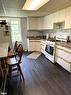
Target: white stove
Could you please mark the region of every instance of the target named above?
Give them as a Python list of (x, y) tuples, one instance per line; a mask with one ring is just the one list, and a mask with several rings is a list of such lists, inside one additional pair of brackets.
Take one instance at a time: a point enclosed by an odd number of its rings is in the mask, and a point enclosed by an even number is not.
[(55, 42), (50, 41), (46, 41), (45, 53), (45, 57), (50, 60), (50, 61), (54, 63), (55, 61)]
[(67, 42), (67, 36), (65, 35), (58, 35), (57, 34), (56, 39), (55, 41), (50, 40), (52, 41), (48, 41), (47, 39), (46, 43), (45, 52), (45, 57), (51, 61), (51, 62), (55, 63), (55, 51), (56, 43), (57, 41), (62, 42)]

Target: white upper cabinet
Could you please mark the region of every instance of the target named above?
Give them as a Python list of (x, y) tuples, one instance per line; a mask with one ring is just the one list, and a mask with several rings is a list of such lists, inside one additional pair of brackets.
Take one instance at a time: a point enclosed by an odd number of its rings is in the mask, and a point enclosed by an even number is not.
[(45, 16), (44, 19), (44, 29), (53, 29), (53, 19), (52, 15), (47, 15), (49, 16)]
[(44, 22), (43, 24), (44, 20), (44, 17), (37, 18), (38, 22), (37, 20), (38, 23), (37, 26), (38, 24), (37, 28), (38, 26), (38, 30), (43, 30), (44, 28), (43, 29), (44, 25)]
[(27, 20), (27, 30), (39, 30), (43, 29), (43, 18), (45, 17), (28, 17)]
[(27, 30), (32, 30), (38, 28), (36, 27), (37, 23), (36, 18), (27, 18)]
[(63, 29), (67, 29), (71, 28), (71, 7), (68, 7), (66, 8), (56, 12), (44, 17), (44, 29), (54, 29), (53, 24), (55, 23), (59, 23), (64, 22), (65, 23)]
[(71, 28), (71, 7), (68, 8), (64, 11), (66, 11), (65, 14), (66, 12), (65, 17), (65, 29)]
[(71, 28), (71, 7), (67, 7), (67, 8), (60, 10), (47, 16), (41, 17), (29, 17), (27, 20), (27, 29), (30, 30), (41, 30), (54, 29), (54, 23), (57, 23), (64, 22), (64, 26), (63, 29), (67, 29)]
[(58, 11), (54, 13), (53, 14), (53, 22), (57, 23), (55, 22), (61, 22), (65, 21), (65, 10), (60, 10), (62, 11)]
[(44, 29), (54, 29), (54, 23), (58, 23), (65, 22), (65, 10), (61, 10), (63, 11), (58, 11), (54, 13), (44, 17)]

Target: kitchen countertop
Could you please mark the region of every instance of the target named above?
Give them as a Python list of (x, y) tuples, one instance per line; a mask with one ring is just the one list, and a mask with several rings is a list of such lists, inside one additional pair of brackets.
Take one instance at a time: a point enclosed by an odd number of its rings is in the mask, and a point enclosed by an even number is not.
[(27, 38), (30, 40), (41, 40), (41, 38)]
[(56, 42), (56, 45), (58, 45), (71, 49), (71, 42)]
[[(44, 36), (28, 36), (26, 37), (30, 40), (42, 40), (46, 41), (46, 40), (46, 37)], [(65, 47), (71, 49), (71, 42), (56, 42), (56, 44), (57, 45)], [(54, 40), (50, 39), (48, 40), (47, 41), (51, 41), (55, 42)]]
[(46, 37), (44, 36), (28, 36), (26, 37), (30, 40), (37, 40), (46, 39)]

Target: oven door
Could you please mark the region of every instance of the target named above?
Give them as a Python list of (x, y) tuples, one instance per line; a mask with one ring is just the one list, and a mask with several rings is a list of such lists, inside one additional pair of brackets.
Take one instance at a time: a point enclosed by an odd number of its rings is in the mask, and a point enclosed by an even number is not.
[(49, 45), (46, 45), (45, 50), (46, 52), (53, 56), (54, 49), (55, 48)]

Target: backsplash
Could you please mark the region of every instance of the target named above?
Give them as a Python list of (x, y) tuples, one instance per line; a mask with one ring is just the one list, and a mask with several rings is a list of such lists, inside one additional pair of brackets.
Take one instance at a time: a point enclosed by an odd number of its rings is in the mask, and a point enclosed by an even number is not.
[(27, 34), (27, 36), (42, 36), (43, 34), (43, 32), (39, 31), (28, 31)]
[(53, 30), (49, 30), (43, 31), (45, 30), (41, 31), (29, 31), (27, 32), (27, 36), (36, 36), (34, 37), (39, 36), (47, 36), (45, 35), (50, 34), (51, 39), (52, 38), (58, 35), (70, 36), (69, 37), (71, 41), (71, 29), (55, 29)]
[(59, 35), (65, 35), (70, 36), (70, 41), (71, 39), (71, 29), (58, 29), (54, 30), (51, 30), (43, 31), (43, 35), (51, 34), (50, 35), (50, 37), (53, 37)]

